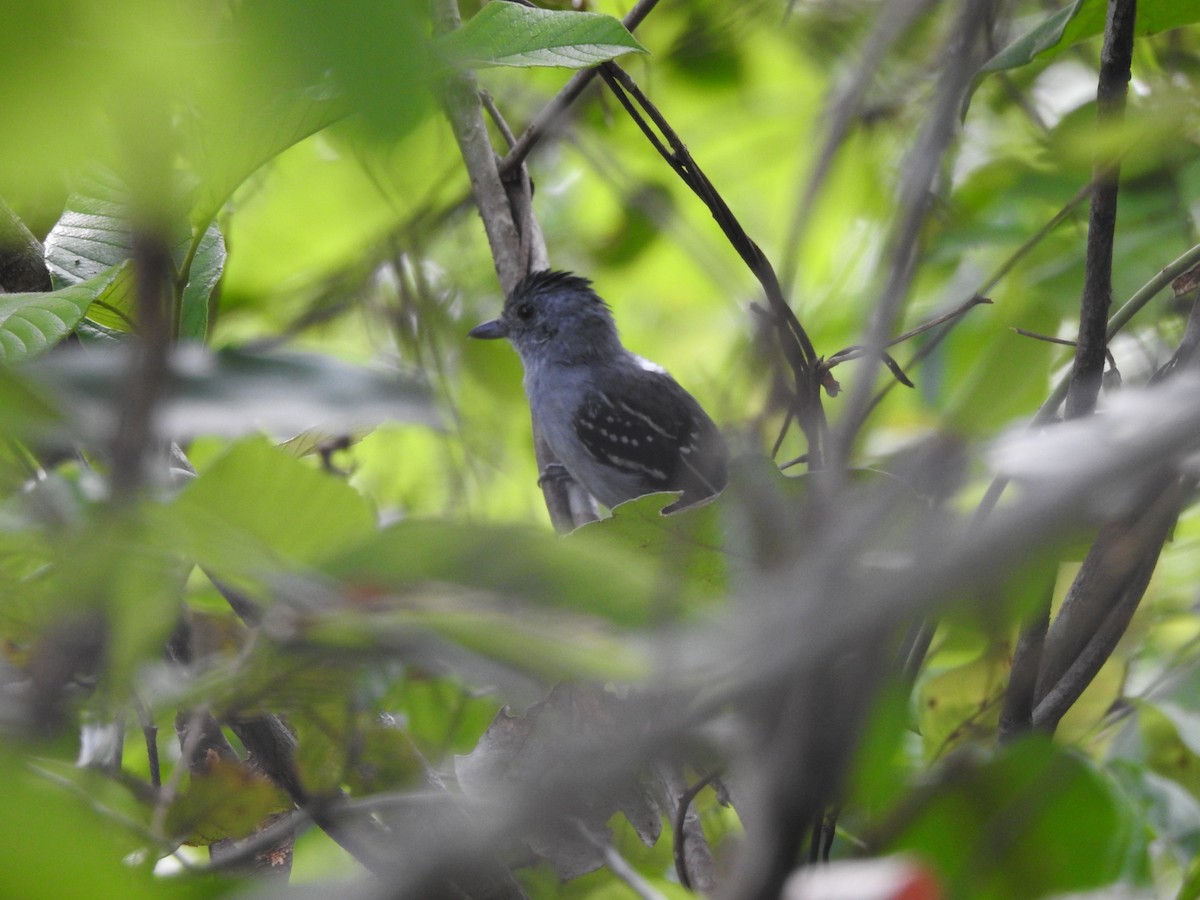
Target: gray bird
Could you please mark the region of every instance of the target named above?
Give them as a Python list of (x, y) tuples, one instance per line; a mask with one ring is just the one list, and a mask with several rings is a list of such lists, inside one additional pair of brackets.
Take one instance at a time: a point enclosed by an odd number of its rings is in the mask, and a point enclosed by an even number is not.
[(535, 419), (540, 422), (546, 443), (568, 473), (601, 503), (610, 508), (641, 495), (663, 491), (682, 491), (681, 498), (665, 510), (669, 512), (713, 495), (725, 487), (728, 452), (719, 430), (697, 401), (661, 367), (628, 351), (621, 343), (611, 311), (586, 279), (567, 272), (544, 270), (530, 274), (517, 285), (507, 299), (500, 317), (471, 329), (470, 337), (485, 339), (507, 338), (520, 356), (524, 371), (524, 386)]

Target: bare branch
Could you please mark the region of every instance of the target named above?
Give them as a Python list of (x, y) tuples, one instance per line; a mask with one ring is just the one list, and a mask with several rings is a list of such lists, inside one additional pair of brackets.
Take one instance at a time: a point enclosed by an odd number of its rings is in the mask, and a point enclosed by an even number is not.
[[(1065, 411), (1068, 419), (1090, 414), (1095, 406), (1102, 379), (1112, 287), (1112, 264), (1120, 167), (1119, 161), (1098, 159), (1094, 167), (1092, 201), (1090, 211), (1084, 285), (1081, 301), (1079, 336), (1070, 386), (1067, 394)], [(1109, 0), (1097, 95), (1097, 119), (1100, 126), (1119, 123), (1123, 118), (1133, 50), (1137, 0)]]

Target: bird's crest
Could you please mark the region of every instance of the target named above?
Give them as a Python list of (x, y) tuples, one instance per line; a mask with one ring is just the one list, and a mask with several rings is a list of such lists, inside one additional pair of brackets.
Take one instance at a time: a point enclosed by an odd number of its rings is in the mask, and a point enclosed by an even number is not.
[(532, 295), (548, 293), (557, 290), (577, 291), (592, 298), (601, 305), (607, 308), (607, 303), (594, 292), (591, 280), (567, 271), (545, 269), (532, 272), (520, 281), (513, 289), (510, 295), (510, 300)]

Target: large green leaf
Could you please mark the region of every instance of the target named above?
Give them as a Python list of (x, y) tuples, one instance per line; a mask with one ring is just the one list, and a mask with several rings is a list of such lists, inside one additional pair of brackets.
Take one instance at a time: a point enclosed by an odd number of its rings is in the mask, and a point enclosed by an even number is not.
[(651, 568), (646, 558), (614, 548), (562, 540), (543, 531), (517, 526), (484, 526), (461, 522), (407, 521), (393, 525), (350, 548), (323, 568), (328, 574), (366, 590), (403, 591), (428, 583), (445, 582), (490, 591), (523, 603), (593, 613), (623, 625), (644, 623), (653, 612), (654, 586)]
[(725, 551), (720, 502), (711, 502), (668, 515), (662, 513), (663, 508), (677, 499), (675, 494), (660, 494), (643, 497), (621, 504), (613, 510), (613, 515), (587, 525), (573, 533), (568, 540), (585, 544), (593, 541), (617, 546), (632, 554), (658, 563), (658, 582), (661, 600), (656, 611), (659, 615), (672, 612), (690, 596), (711, 597), (719, 594), (728, 586), (728, 557)]
[(1131, 824), (1121, 810), (1111, 786), (1094, 767), (1077, 754), (1061, 749), (1042, 737), (1023, 741), (979, 765), (959, 760), (946, 762), (939, 789), (929, 797), (889, 849), (911, 852), (933, 864), (945, 883), (949, 896), (1014, 900), (1108, 884), (1121, 873), (1132, 837)]
[(183, 525), (189, 552), (219, 575), (254, 574), (275, 566), (315, 563), (374, 531), (374, 515), (369, 503), (346, 483), (292, 457), (259, 437), (238, 442), (181, 493), (169, 512)]
[(591, 13), (546, 10), (509, 3), (488, 3), (460, 29), (443, 37), (438, 43), (449, 59), (459, 65), (477, 67), (494, 66), (587, 68), (631, 52), (647, 52), (618, 20), (610, 16)]
[[(66, 209), (45, 240), (46, 262), (56, 285), (76, 284), (132, 257), (132, 215), (124, 186), (111, 174), (100, 173), (80, 191), (71, 195)], [(209, 306), (224, 267), (226, 250), (223, 236), (215, 223), (210, 223), (202, 233), (191, 233), (184, 227), (172, 238), (174, 259), (177, 267), (188, 266), (181, 296), (179, 335), (184, 338), (203, 340), (207, 334)], [(106, 298), (104, 306), (91, 310), (90, 317), (100, 325), (126, 331), (131, 330), (134, 313), (135, 294), (133, 280), (126, 280)]]
[(194, 133), (191, 165), (200, 178), (190, 215), (194, 227), (206, 227), (237, 188), (254, 172), (288, 148), (346, 116), (347, 104), (328, 87), (314, 87), (306, 89), (281, 88), (264, 103), (257, 95), (226, 97), (220, 108), (200, 111), (190, 123)]
[[(145, 841), (97, 813), (95, 804), (67, 794), (61, 788), (31, 773), (25, 761), (5, 749), (0, 749), (0, 768), (5, 774), (4, 790), (0, 792), (0, 863), (6, 896), (29, 898), (73, 897), (112, 898), (151, 898), (195, 896), (195, 892), (184, 885), (153, 877), (148, 869), (123, 862), (133, 852), (144, 848)], [(69, 853), (70, 864), (64, 864), (64, 852)]]
[(11, 363), (34, 357), (55, 345), (70, 334), (97, 301), (104, 303), (123, 290), (123, 284), (128, 273), (127, 267), (117, 265), (104, 268), (87, 280), (50, 292), (34, 293), (0, 294), (0, 362)]
[[(1103, 33), (1105, 25), (1107, 5), (1106, 0), (1076, 0), (1072, 4), (1051, 14), (1037, 25), (1023, 34), (996, 55), (984, 66), (983, 71), (999, 71), (1025, 65), (1040, 57), (1053, 58), (1077, 43)], [(1200, 3), (1195, 0), (1140, 0), (1137, 6), (1136, 33), (1140, 36), (1154, 34), (1200, 21)]]

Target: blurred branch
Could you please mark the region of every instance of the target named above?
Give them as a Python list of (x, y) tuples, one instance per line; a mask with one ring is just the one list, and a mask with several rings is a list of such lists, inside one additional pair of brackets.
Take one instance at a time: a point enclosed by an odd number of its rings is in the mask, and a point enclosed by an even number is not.
[(141, 228), (132, 235), (132, 252), (138, 332), (129, 342), (128, 372), (111, 447), (111, 479), (113, 497), (118, 500), (128, 500), (143, 482), (146, 457), (154, 440), (153, 429), (154, 408), (165, 386), (169, 346), (172, 340), (174, 295), (173, 266), (170, 247), (161, 233)]
[(860, 63), (831, 95), (825, 106), (826, 136), (811, 172), (797, 201), (784, 245), (784, 255), (780, 270), (782, 283), (793, 290), (799, 265), (800, 247), (817, 198), (826, 181), (838, 152), (850, 133), (851, 127), (861, 114), (864, 97), (889, 48), (907, 32), (921, 15), (939, 0), (894, 0), (881, 6), (874, 26), (862, 46)]
[(1110, 657), (1142, 599), (1160, 555), (1183, 506), (1195, 489), (1195, 478), (1172, 478), (1134, 517), (1106, 525), (1088, 553), (1058, 613), (1046, 632), (1035, 693), (1036, 705), (1032, 712), (1032, 727), (1051, 732)]
[(0, 293), (39, 292), (51, 291), (53, 287), (50, 275), (44, 260), (43, 246), (7, 204), (0, 198)]
[(847, 465), (856, 435), (871, 410), (875, 376), (882, 359), (880, 354), (893, 330), (915, 271), (921, 230), (942, 169), (943, 159), (956, 133), (963, 100), (986, 53), (993, 20), (993, 0), (966, 0), (960, 7), (955, 23), (944, 43), (945, 64), (939, 78), (934, 104), (908, 157), (900, 190), (898, 213), (890, 235), (891, 257), (887, 278), (862, 342), (866, 350), (862, 369), (848, 397), (840, 424), (831, 436), (831, 457), (834, 470)]
[[(1120, 162), (1104, 158), (1097, 158), (1093, 173), (1093, 189), (1090, 213), (1078, 341), (1065, 410), (1068, 419), (1090, 414), (1094, 409), (1100, 388), (1107, 344), (1108, 312), (1111, 304), (1113, 247), (1116, 223)], [(1136, 0), (1109, 0), (1097, 93), (1097, 122), (1099, 127), (1118, 125), (1123, 119), (1133, 51)]]

